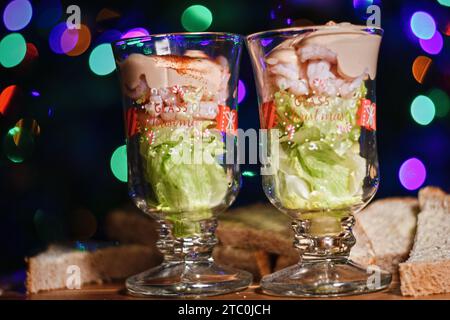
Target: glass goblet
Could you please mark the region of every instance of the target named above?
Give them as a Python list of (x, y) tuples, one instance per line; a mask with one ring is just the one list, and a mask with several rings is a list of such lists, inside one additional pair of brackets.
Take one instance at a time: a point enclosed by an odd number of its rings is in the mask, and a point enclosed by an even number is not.
[(217, 225), (216, 217), (234, 201), (240, 186), (240, 174), (237, 162), (224, 160), (235, 152), (237, 141), (237, 87), (239, 64), (243, 40), (239, 35), (224, 33), (180, 33), (156, 35), (121, 40), (114, 43), (113, 48), (122, 87), (127, 144), (129, 193), (137, 207), (160, 222), (160, 238), (157, 245), (166, 258), (161, 265), (127, 279), (126, 286), (130, 293), (138, 295), (179, 296), (201, 296), (222, 294), (246, 288), (252, 282), (252, 276), (248, 272), (217, 265), (211, 256), (212, 250), (217, 241), (214, 233)]
[(272, 204), (293, 219), (292, 225), (295, 235), (294, 245), (300, 251), (300, 260), (298, 264), (266, 276), (261, 281), (263, 292), (276, 295), (315, 296), (345, 295), (380, 290), (390, 285), (391, 275), (375, 266), (368, 270), (347, 259), (355, 241), (352, 230), (354, 222), (353, 215), (362, 209), (374, 196), (379, 184), (379, 175), (376, 145), (376, 122), (375, 83), (378, 53), (382, 35), (382, 29), (355, 25), (330, 23), (324, 26), (281, 29), (254, 34), (247, 37), (247, 44), (253, 65), (258, 95), (261, 127), (268, 130), (268, 161), (263, 167), (263, 189)]

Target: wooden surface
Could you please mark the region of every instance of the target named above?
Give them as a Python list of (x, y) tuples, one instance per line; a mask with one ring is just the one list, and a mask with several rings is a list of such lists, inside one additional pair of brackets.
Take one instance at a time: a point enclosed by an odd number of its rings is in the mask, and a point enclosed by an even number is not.
[[(0, 299), (17, 299), (46, 300), (111, 300), (146, 299), (150, 298), (137, 298), (128, 295), (122, 283), (111, 283), (109, 284), (85, 286), (77, 290), (56, 290), (27, 296), (23, 294), (12, 292), (4, 292), (0, 295)], [(400, 300), (427, 299), (450, 300), (450, 294), (433, 295), (421, 297), (405, 297), (401, 296), (398, 283), (394, 282), (389, 289), (384, 291), (370, 294), (341, 297), (331, 299), (350, 300)], [(290, 299), (300, 299), (294, 298), (276, 297), (267, 295), (260, 293), (258, 285), (254, 285), (246, 290), (241, 292), (207, 298), (207, 299), (228, 300), (267, 300)]]

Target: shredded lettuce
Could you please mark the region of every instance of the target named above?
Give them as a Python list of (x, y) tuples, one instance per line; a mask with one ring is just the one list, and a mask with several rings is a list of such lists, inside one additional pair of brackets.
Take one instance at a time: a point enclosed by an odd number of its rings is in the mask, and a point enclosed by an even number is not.
[[(306, 211), (310, 211), (327, 209), (336, 210), (359, 203), (363, 192), (362, 185), (366, 170), (366, 159), (359, 155), (359, 148), (360, 129), (357, 124), (356, 117), (360, 99), (365, 96), (366, 89), (363, 84), (358, 93), (352, 98), (346, 99), (339, 97), (324, 97), (318, 98), (296, 97), (284, 91), (276, 92), (274, 98), (278, 121), (277, 127), (280, 131), (280, 155), (279, 168), (272, 178), (275, 185), (276, 196), (283, 206), (288, 209), (300, 209)], [(289, 134), (286, 129), (287, 124), (294, 126), (295, 132)]]
[[(211, 209), (219, 205), (224, 201), (228, 188), (228, 179), (224, 168), (218, 163), (217, 158), (223, 151), (224, 145), (219, 132), (213, 132), (207, 137), (201, 137), (201, 145), (195, 135), (194, 128), (160, 128), (155, 132), (156, 137), (154, 145), (144, 141), (140, 145), (140, 152), (142, 157), (146, 180), (151, 190), (151, 196), (149, 200), (159, 210), (167, 213), (167, 219), (172, 222), (174, 236), (183, 237), (197, 233), (199, 228), (198, 222), (212, 217)], [(197, 148), (195, 152), (203, 157), (202, 162), (196, 162), (194, 157), (194, 144)], [(183, 162), (187, 159), (191, 160), (189, 163)], [(177, 134), (176, 130), (180, 130), (181, 134)]]

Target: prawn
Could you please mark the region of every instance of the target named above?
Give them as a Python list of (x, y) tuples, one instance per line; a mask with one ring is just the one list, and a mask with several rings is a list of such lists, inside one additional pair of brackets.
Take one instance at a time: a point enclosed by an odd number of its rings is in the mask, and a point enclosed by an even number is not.
[(300, 61), (303, 63), (309, 60), (324, 60), (332, 64), (336, 64), (337, 62), (337, 57), (336, 53), (328, 49), (328, 48), (317, 45), (307, 45), (309, 46), (300, 47), (297, 51), (298, 54), (300, 58)]

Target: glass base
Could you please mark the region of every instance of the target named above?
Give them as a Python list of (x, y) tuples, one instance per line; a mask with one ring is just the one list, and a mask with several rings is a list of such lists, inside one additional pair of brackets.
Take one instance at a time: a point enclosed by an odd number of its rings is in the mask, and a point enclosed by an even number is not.
[(224, 266), (218, 265), (212, 261), (201, 261), (199, 262), (164, 262), (160, 265), (137, 275), (131, 277), (126, 280), (126, 287), (130, 294), (141, 296), (191, 297), (220, 295), (245, 289), (252, 283), (252, 275), (248, 272)]
[(382, 290), (388, 288), (391, 282), (391, 274), (374, 266), (366, 269), (347, 259), (343, 258), (342, 259), (316, 260), (307, 260), (274, 273), (266, 276), (261, 281), (261, 287), (264, 293), (272, 295), (306, 297), (321, 297), (340, 296), (369, 293)]

